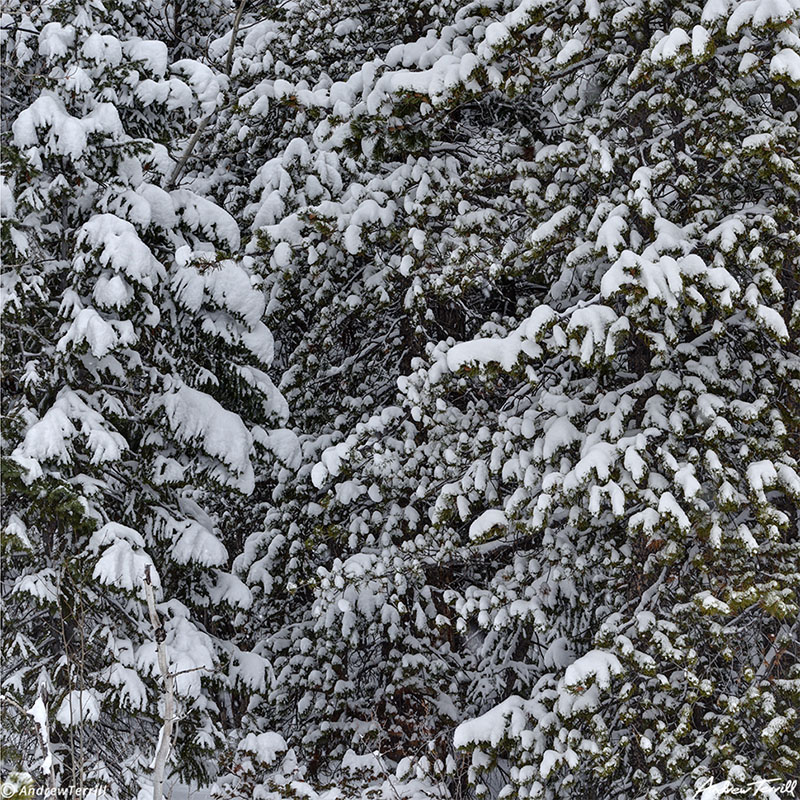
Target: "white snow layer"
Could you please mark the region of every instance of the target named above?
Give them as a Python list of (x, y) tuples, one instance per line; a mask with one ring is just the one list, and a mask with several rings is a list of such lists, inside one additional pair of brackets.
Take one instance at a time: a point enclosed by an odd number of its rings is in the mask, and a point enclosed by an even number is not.
[(96, 692), (92, 690), (74, 690), (67, 693), (62, 702), (56, 714), (56, 720), (64, 726), (78, 725), (84, 722), (96, 722), (100, 715), (100, 706)]
[(182, 442), (199, 444), (207, 454), (217, 459), (227, 466), (234, 475), (228, 482), (248, 494), (253, 491), (255, 479), (250, 457), (253, 445), (253, 438), (239, 415), (227, 410), (217, 401), (209, 395), (182, 384), (174, 390), (163, 395), (158, 404), (164, 408), (170, 427)]

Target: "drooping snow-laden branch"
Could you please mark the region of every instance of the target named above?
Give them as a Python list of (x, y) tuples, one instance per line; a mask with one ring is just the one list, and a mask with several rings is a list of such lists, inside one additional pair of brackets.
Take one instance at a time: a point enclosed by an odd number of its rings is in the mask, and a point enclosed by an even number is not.
[(16, 708), (24, 715), (32, 718), (36, 729), (37, 738), (43, 755), (43, 759), (41, 767), (47, 778), (48, 788), (54, 790), (56, 786), (55, 769), (55, 763), (50, 744), (50, 740), (48, 716), (48, 709), (44, 687), (40, 685), (37, 699), (30, 709), (26, 709), (9, 695), (5, 693), (0, 694), (0, 703), (6, 703)]

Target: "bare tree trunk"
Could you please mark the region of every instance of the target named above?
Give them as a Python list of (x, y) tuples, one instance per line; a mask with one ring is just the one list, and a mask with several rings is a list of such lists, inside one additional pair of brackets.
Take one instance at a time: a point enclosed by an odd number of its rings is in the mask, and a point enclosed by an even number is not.
[(175, 714), (174, 685), (174, 678), (169, 669), (169, 664), (165, 642), (165, 632), (157, 612), (149, 564), (146, 568), (144, 582), (150, 620), (154, 630), (154, 637), (157, 645), (158, 663), (164, 686), (162, 694), (163, 706), (163, 722), (160, 734), (155, 757), (152, 763), (153, 793), (153, 800), (162, 800), (165, 771), (171, 745)]

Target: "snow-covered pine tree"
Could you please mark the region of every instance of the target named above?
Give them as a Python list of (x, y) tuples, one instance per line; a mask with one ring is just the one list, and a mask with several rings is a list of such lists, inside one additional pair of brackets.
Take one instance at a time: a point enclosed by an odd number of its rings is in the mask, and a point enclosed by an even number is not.
[[(68, 737), (93, 736), (138, 769), (125, 705), (140, 680), (146, 708), (156, 717), (152, 634), (138, 585), (109, 596), (98, 581), (151, 557), (164, 583), (163, 615), (228, 668), (226, 682), (250, 685), (251, 698), (217, 691), (208, 679), (183, 692), (178, 747), (189, 766), (194, 745), (228, 740), (220, 796), (318, 794), (325, 785), (347, 794), (534, 797), (691, 797), (704, 781), (777, 778), (797, 772), (798, 340), (798, 9), (796, 0), (666, 2), (492, 0), (467, 3), (305, 3), (223, 7), (230, 33), (208, 44), (209, 68), (179, 60), (211, 36), (208, 20), (177, 32), (174, 2), (153, 17), (136, 7), (25, 10), (4, 23), (14, 138), (3, 205), (8, 304), (4, 404), (8, 482), (4, 542), (12, 551), (4, 596), (11, 618), (28, 620), (10, 646), (13, 701), (35, 697), (66, 781)], [(213, 430), (180, 414), (196, 401), (277, 454), (275, 466), (249, 474), (251, 453), (232, 463)], [(269, 360), (256, 277), (269, 298), (264, 317), (280, 334), (274, 366), (294, 413), (291, 432), (252, 427), (286, 410), (262, 370)], [(131, 254), (149, 249), (151, 270), (136, 273), (91, 225), (100, 213), (132, 226)], [(66, 729), (56, 718), (68, 690), (110, 715)], [(56, 116), (22, 116), (34, 75), (61, 105)], [(111, 632), (107, 653), (77, 664), (72, 626), (91, 644)], [(42, 611), (23, 616), (25, 592), (44, 598), (67, 632), (52, 631)], [(235, 258), (235, 224), (205, 198), (213, 197), (249, 229), (245, 258)], [(226, 597), (250, 609), (230, 626), (215, 607)], [(216, 570), (220, 544), (239, 556), (233, 575)], [(169, 39), (169, 55), (152, 65), (155, 50), (135, 37)], [(128, 670), (117, 686), (92, 663)], [(57, 394), (66, 386), (84, 404), (75, 411)], [(111, 34), (100, 55), (89, 29)], [(232, 486), (253, 491), (247, 504), (235, 502)], [(46, 431), (55, 448), (34, 453)], [(87, 146), (70, 146), (82, 127)]]
[[(797, 284), (798, 245), (797, 8), (756, 3), (719, 6), (595, 4), (558, 7), (523, 3), (484, 29), (498, 87), (527, 118), (531, 148), (510, 166), (497, 159), (498, 173), (517, 173), (508, 190), (527, 210), (522, 243), (494, 253), (495, 265), (519, 254), (543, 288), (521, 302), (533, 310), (526, 318), (488, 321), (480, 339), (432, 352), (434, 366), (419, 369), (406, 383), (406, 440), (364, 438), (349, 448), (367, 486), (382, 463), (390, 465), (380, 490), (386, 504), (406, 452), (440, 478), (419, 517), (432, 519), (419, 541), (439, 563), (445, 542), (474, 581), (489, 561), (490, 578), (449, 594), (467, 632), (471, 618), (486, 632), (472, 689), (488, 713), (458, 728), (455, 744), (472, 753), (471, 781), (479, 795), (507, 784), (503, 796), (566, 797), (691, 797), (702, 782), (789, 778), (797, 770), (797, 691), (798, 419)], [(425, 76), (428, 80), (452, 65), (450, 48)]]
[[(147, 16), (138, 4), (19, 4), (3, 16), (4, 119), (3, 250), (3, 603), (3, 689), (15, 704), (4, 704), (4, 738), (18, 745), (20, 768), (50, 771), (61, 785), (100, 785), (119, 797), (135, 795), (155, 751), (162, 718), (156, 641), (165, 636), (178, 702), (172, 767), (186, 777), (213, 778), (215, 763), (207, 758), (224, 740), (223, 729), (239, 712), (235, 686), (263, 682), (264, 662), (239, 651), (232, 634), (237, 610), (249, 607), (251, 593), (228, 569), (241, 530), (220, 529), (218, 509), (240, 507), (254, 487), (254, 463), (271, 447), (269, 428), (287, 418), (286, 404), (264, 371), (272, 361), (272, 337), (263, 323), (264, 297), (248, 260), (239, 256), (240, 236), (236, 221), (191, 182), (169, 185), (178, 157), (198, 123), (221, 102), (227, 87), (225, 75), (196, 60), (170, 58), (165, 43), (148, 38)], [(148, 568), (158, 593), (163, 631), (151, 629), (143, 582)], [(42, 752), (35, 723), (46, 731), (49, 752)], [(16, 713), (38, 698), (32, 717)]]
[[(378, 27), (362, 32), (361, 45), (352, 44), (352, 74), (337, 82), (327, 74), (324, 59), (310, 66), (282, 60), (281, 46), (296, 40), (294, 27), (309, 16), (287, 12), (287, 18), (243, 25), (242, 43), (234, 49), (233, 81), (248, 75), (253, 85), (242, 94), (229, 132), (241, 142), (228, 146), (230, 162), (244, 168), (261, 154), (275, 154), (260, 167), (250, 186), (251, 204), (245, 211), (256, 235), (250, 250), (272, 283), (268, 317), (271, 328), (282, 331), (276, 365), (285, 372), (281, 386), (292, 408), (301, 450), (277, 472), (264, 500), (265, 529), (250, 538), (237, 567), (258, 596), (252, 643), (276, 668), (265, 703), (254, 704), (250, 731), (281, 730), (320, 776), (335, 767), (350, 746), (361, 752), (379, 748), (393, 761), (436, 738), (443, 753), (447, 731), (457, 721), (458, 657), (432, 624), (438, 612), (423, 569), (406, 571), (407, 563), (395, 552), (397, 542), (370, 534), (377, 488), (366, 499), (367, 485), (343, 485), (328, 513), (324, 474), (311, 470), (326, 445), (341, 444), (373, 411), (393, 402), (398, 378), (428, 341), (475, 330), (487, 303), (505, 306), (498, 280), (458, 274), (457, 257), (441, 266), (441, 247), (468, 253), (470, 237), (488, 221), (497, 222), (505, 208), (492, 208), (493, 191), (471, 145), (488, 113), (483, 108), (466, 109), (455, 132), (449, 131), (449, 113), (429, 115), (410, 91), (404, 94), (405, 111), (382, 108), (379, 115), (365, 113), (377, 63), (367, 43), (410, 37), (403, 19), (377, 10)], [(435, 36), (388, 56), (391, 64), (423, 62), (435, 52)], [(384, 517), (403, 526), (403, 537), (418, 523), (406, 497), (393, 498)], [(458, 25), (466, 32), (482, 17), (479, 8)], [(323, 7), (333, 20), (343, 21), (341, 3)], [(472, 313), (459, 297), (469, 291), (481, 312)], [(427, 27), (438, 28), (442, 9), (432, 9)], [(350, 133), (348, 119), (360, 107), (355, 133)], [(365, 615), (341, 613), (353, 602)], [(294, 47), (301, 50), (304, 40), (299, 32)], [(339, 30), (357, 30), (357, 20)]]
[[(347, 102), (340, 126), (332, 114), (317, 127), (318, 147), (352, 157), (357, 144), (374, 178), (346, 187), (341, 200), (305, 212), (326, 225), (324, 247), (311, 255), (313, 273), (327, 277), (332, 262), (365, 253), (370, 270), (383, 263), (407, 271), (420, 264), (412, 296), (424, 308), (449, 257), (457, 282), (486, 289), (464, 315), (472, 323), (457, 338), (474, 335), (477, 314), (486, 319), (480, 337), (456, 347), (436, 346), (403, 384), (404, 410), (386, 409), (334, 438), (310, 477), (321, 493), (315, 507), (330, 559), (310, 588), (317, 619), (280, 643), (290, 654), (279, 692), (299, 673), (305, 693), (335, 736), (364, 730), (384, 747), (404, 710), (390, 703), (363, 727), (358, 723), (375, 686), (397, 693), (394, 680), (425, 676), (427, 689), (469, 684), (461, 705), (489, 712), (458, 729), (455, 744), (471, 754), (474, 791), (548, 797), (621, 797), (692, 796), (702, 781), (790, 777), (796, 769), (798, 484), (798, 352), (789, 327), (798, 325), (797, 9), (789, 4), (708, 5), (595, 3), (558, 6), (531, 2), (463, 9), (440, 36), (391, 51), (384, 60), (304, 101), (322, 107)], [(425, 158), (472, 145), (479, 158), (467, 167), (454, 157), (447, 181), (426, 181), (425, 222), (412, 224)], [(310, 252), (291, 216), (269, 229), (278, 263)], [(506, 277), (515, 295), (494, 309), (492, 286)], [(481, 121), (468, 143), (457, 138), (472, 119)], [(408, 190), (394, 142), (413, 171)], [(422, 324), (414, 329), (431, 348), (438, 337)], [(301, 716), (313, 744), (323, 726)], [(256, 563), (259, 578), (280, 549)], [(492, 199), (474, 208), (480, 188)], [(412, 621), (409, 596), (421, 604)], [(331, 336), (324, 353), (338, 353)], [(397, 284), (383, 281), (390, 299)]]

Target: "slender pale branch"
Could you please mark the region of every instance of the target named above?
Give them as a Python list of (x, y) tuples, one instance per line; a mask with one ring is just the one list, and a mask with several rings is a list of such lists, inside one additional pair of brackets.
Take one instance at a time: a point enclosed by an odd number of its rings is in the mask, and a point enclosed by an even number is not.
[[(218, 109), (214, 109), (199, 122), (195, 132), (187, 144), (180, 158), (174, 168), (167, 182), (167, 190), (174, 189), (183, 172), (185, 167), (203, 132)], [(225, 71), (229, 77), (232, 70), (236, 38), (241, 21), (242, 16), (247, 0), (241, 0), (235, 15), (231, 32), (231, 37), (226, 60)]]
[(157, 611), (154, 592), (149, 564), (145, 569), (144, 583), (150, 620), (153, 627), (157, 650), (159, 670), (164, 684), (162, 697), (164, 705), (162, 726), (155, 756), (152, 766), (153, 786), (153, 800), (162, 800), (165, 769), (171, 745), (174, 722), (174, 676), (169, 670), (169, 665), (165, 640), (165, 632)]

